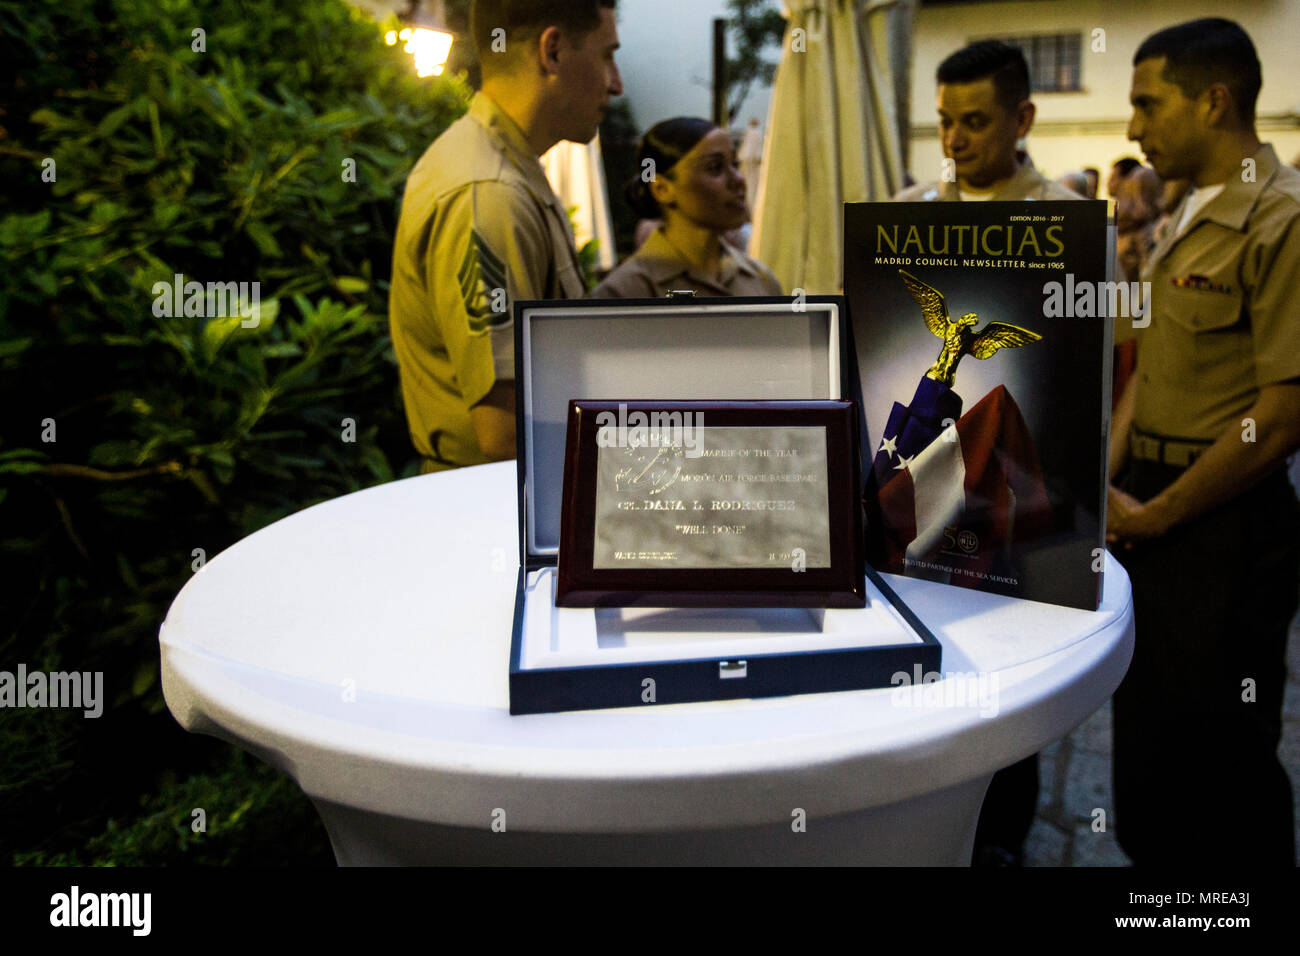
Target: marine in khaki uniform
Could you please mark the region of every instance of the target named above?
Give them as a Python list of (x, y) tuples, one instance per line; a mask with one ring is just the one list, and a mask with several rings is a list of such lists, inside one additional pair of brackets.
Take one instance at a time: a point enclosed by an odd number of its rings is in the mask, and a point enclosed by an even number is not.
[[(1137, 369), (1138, 379), (1130, 446), (1139, 445), (1138, 454), (1157, 454), (1150, 436), (1183, 437), (1188, 445), (1212, 443), (1227, 431), (1240, 429), (1242, 420), (1258, 398), (1261, 387), (1300, 378), (1300, 172), (1280, 163), (1271, 145), (1261, 144), (1253, 156), (1253, 183), (1234, 176), (1200, 209), (1189, 209), (1189, 197), (1175, 209), (1140, 278), (1152, 284), (1150, 325), (1133, 331), (1139, 345)], [(1187, 465), (1195, 458), (1193, 447), (1165, 455)]]
[(668, 239), (661, 228), (652, 232), (640, 249), (611, 274), (589, 294), (594, 298), (650, 298), (661, 297), (675, 290), (693, 290), (698, 296), (780, 296), (784, 294), (779, 282), (767, 267), (723, 240), (719, 274), (711, 276), (699, 270)]
[(425, 459), (424, 472), (486, 462), (468, 412), (500, 381), (514, 380), (514, 357), (511, 303), (516, 299), (579, 298), (584, 292), (567, 217), (518, 127), (485, 92), (476, 94), (469, 111), (429, 147), (408, 178), (396, 239), (390, 300), (390, 325), (413, 444)]
[(1194, 187), (1170, 217), (1141, 276), (1150, 284), (1150, 325), (1137, 330), (1137, 367), (1117, 405), (1112, 430), (1107, 535), (1132, 582), (1137, 642), (1129, 671), (1113, 699), (1115, 818), (1119, 844), (1137, 864), (1294, 865), (1292, 791), (1278, 756), (1288, 625), (1296, 610), (1300, 559), (1300, 510), (1284, 467), (1300, 444), (1300, 175), (1279, 164), (1273, 149), (1254, 134), (1254, 106), (1262, 79), (1251, 39), (1234, 22), (1213, 18), (1173, 26), (1146, 39), (1134, 58), (1130, 133), (1163, 179), (1189, 179)]
[(1028, 67), (1020, 50), (997, 41), (981, 41), (955, 52), (942, 62), (936, 71), (940, 139), (950, 177), (904, 189), (894, 197), (896, 201), (1005, 201), (1078, 199), (1084, 197), (1042, 176), (1016, 144), (1029, 134), (1037, 110), (1030, 100)]
[(675, 117), (656, 124), (644, 134), (639, 145), (637, 169), (654, 171), (650, 177), (635, 176), (624, 186), (625, 199), (644, 222), (660, 220), (660, 224), (633, 255), (617, 267), (591, 294), (597, 298), (661, 297), (674, 290), (690, 290), (701, 296), (782, 296), (782, 287), (769, 269), (727, 241), (728, 233), (743, 226), (749, 219), (746, 186), (729, 133), (706, 120), (692, 117)]
[[(467, 112), (430, 145), (408, 178), (395, 242), (389, 315), (410, 434), (426, 472), (514, 457), (514, 363), (512, 305), (515, 300), (581, 297), (584, 289), (567, 214), (546, 179), (538, 157), (562, 138), (585, 142), (593, 136), (609, 97), (623, 92), (612, 54), (618, 44), (612, 0), (576, 3), (565, 13), (553, 13), (539, 0), (476, 0), (473, 18), (485, 82)], [(503, 48), (494, 49), (493, 24), (511, 23)]]

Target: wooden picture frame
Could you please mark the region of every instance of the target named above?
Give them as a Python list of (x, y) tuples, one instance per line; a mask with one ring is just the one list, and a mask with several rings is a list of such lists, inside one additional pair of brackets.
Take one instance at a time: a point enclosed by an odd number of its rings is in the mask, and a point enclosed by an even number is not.
[(566, 607), (805, 607), (856, 608), (865, 607), (865, 558), (857, 408), (852, 401), (573, 401), (569, 405), (555, 604)]

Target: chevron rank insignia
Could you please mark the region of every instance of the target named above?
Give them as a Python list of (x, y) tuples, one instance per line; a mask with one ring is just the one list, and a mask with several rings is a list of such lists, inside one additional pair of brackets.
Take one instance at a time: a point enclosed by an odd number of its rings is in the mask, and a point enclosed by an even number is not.
[(471, 230), (471, 239), (458, 272), (458, 279), (468, 315), (470, 332), (477, 335), (509, 323), (510, 317), (506, 297), (506, 264), (494, 253), (476, 230)]

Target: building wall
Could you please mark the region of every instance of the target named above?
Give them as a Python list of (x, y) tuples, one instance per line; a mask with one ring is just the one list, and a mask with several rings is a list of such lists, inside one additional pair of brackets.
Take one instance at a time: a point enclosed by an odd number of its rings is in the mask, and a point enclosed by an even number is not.
[[(1144, 38), (1165, 26), (1204, 16), (1226, 16), (1237, 21), (1253, 38), (1262, 64), (1263, 85), (1257, 107), (1257, 127), (1262, 140), (1273, 143), (1283, 163), (1300, 155), (1300, 71), (1296, 65), (1296, 40), (1300, 35), (1300, 2), (1296, 0), (1243, 0), (1233, 5), (1203, 0), (1017, 0), (1013, 2), (978, 2), (923, 6), (918, 16), (914, 47), (912, 131), (909, 167), (919, 182), (938, 178), (942, 156), (935, 120), (935, 71), (941, 59), (972, 40), (995, 36), (1080, 32), (1084, 38), (1081, 71), (1081, 92), (1033, 94), (1038, 114), (1028, 145), (1036, 165), (1051, 178), (1089, 165), (1101, 169), (1103, 185), (1110, 165), (1122, 155), (1142, 156), (1136, 144), (1127, 141), (1125, 133), (1131, 110), (1128, 100), (1133, 55)], [(1104, 29), (1105, 52), (1090, 51), (1093, 29)]]

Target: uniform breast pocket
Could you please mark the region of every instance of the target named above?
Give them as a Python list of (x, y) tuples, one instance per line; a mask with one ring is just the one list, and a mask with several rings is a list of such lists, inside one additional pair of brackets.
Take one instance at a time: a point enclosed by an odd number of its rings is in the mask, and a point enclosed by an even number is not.
[(1242, 320), (1242, 298), (1240, 293), (1177, 287), (1171, 287), (1163, 290), (1166, 298), (1165, 308), (1160, 310), (1184, 328), (1193, 333), (1212, 332), (1227, 329)]
[(1164, 322), (1165, 328), (1155, 331), (1171, 369), (1178, 369), (1177, 376), (1193, 378), (1197, 387), (1210, 388), (1228, 385), (1241, 375), (1251, 358), (1249, 325), (1243, 315), (1243, 301), (1240, 293), (1189, 288), (1167, 287), (1162, 291), (1164, 301), (1156, 306), (1154, 322)]

